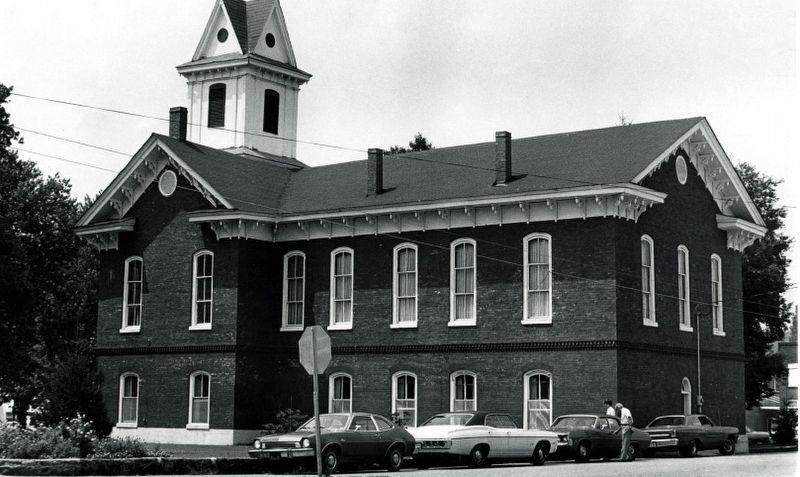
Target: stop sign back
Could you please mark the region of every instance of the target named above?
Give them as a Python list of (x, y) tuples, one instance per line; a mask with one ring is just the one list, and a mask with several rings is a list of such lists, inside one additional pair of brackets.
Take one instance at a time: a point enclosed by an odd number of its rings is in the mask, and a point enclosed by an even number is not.
[(300, 362), (306, 370), (308, 374), (313, 375), (316, 363), (316, 374), (322, 374), (328, 366), (331, 360), (331, 342), (329, 336), (321, 326), (311, 326), (306, 328), (299, 341), (299, 356)]

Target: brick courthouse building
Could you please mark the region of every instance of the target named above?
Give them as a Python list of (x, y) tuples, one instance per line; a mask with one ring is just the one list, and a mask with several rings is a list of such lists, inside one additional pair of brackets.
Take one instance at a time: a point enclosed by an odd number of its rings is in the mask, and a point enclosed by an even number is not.
[[(527, 426), (544, 426), (559, 414), (600, 410), (605, 398), (624, 401), (641, 425), (658, 414), (696, 411), (698, 391), (704, 397), (703, 410), (723, 423), (744, 427), (744, 373), (741, 286), (741, 250), (764, 233), (763, 222), (705, 118), (692, 118), (518, 139), (499, 131), (490, 142), (395, 155), (371, 148), (363, 161), (308, 168), (294, 154), (296, 133), (298, 90), (311, 76), (297, 67), (278, 1), (219, 0), (191, 62), (177, 67), (188, 83), (189, 109), (172, 108), (169, 136), (153, 134), (80, 221), (77, 232), (101, 250), (97, 351), (104, 378), (104, 398), (117, 435), (134, 435), (153, 442), (233, 443), (246, 441), (281, 408), (312, 410), (311, 381), (297, 360), (297, 342), (305, 325), (325, 325), (333, 341), (333, 360), (322, 381), (322, 409), (402, 413), (413, 426), (436, 412), (465, 409), (509, 411)], [(698, 332), (701, 357), (698, 376)]]

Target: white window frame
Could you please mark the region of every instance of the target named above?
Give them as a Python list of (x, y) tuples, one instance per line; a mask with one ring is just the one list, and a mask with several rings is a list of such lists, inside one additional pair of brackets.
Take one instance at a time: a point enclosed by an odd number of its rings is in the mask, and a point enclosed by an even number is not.
[[(523, 325), (536, 324), (552, 324), (552, 238), (549, 234), (543, 233), (532, 233), (523, 238), (523, 262), (524, 266), (523, 273), (524, 277), (523, 302), (523, 318), (521, 322)], [(530, 281), (529, 244), (531, 240), (543, 239), (547, 241), (548, 255), (548, 285), (547, 314), (538, 316), (528, 316), (529, 304)]]
[(683, 377), (681, 383), (681, 387), (682, 405), (684, 409), (684, 414), (687, 409), (687, 406), (690, 412), (685, 415), (691, 414), (693, 408), (692, 395), (692, 387), (691, 382), (687, 377)]
[[(186, 429), (210, 429), (211, 404), (212, 394), (211, 389), (212, 381), (210, 373), (198, 370), (191, 373), (189, 377), (189, 400), (188, 419)], [(200, 375), (205, 375), (208, 379), (208, 397), (206, 398), (208, 403), (208, 411), (207, 420), (205, 423), (197, 422), (198, 423), (193, 422), (193, 411), (195, 384), (195, 377)]]
[[(447, 326), (452, 327), (476, 326), (477, 318), (477, 245), (475, 240), (468, 238), (462, 238), (452, 242), (450, 248), (450, 320)], [(456, 247), (464, 244), (470, 244), (473, 248), (473, 288), (472, 319), (456, 319), (456, 271), (455, 267), (456, 259)]]
[[(391, 408), (393, 414), (398, 412), (398, 408), (397, 404), (398, 398), (398, 380), (402, 377), (410, 377), (414, 379), (414, 392), (413, 407), (414, 417), (413, 422), (406, 421), (406, 426), (411, 427), (416, 427), (418, 419), (418, 379), (415, 374), (407, 371), (400, 371), (392, 375), (392, 399)], [(410, 409), (406, 407), (405, 409)]]
[[(122, 323), (119, 332), (122, 333), (139, 333), (143, 316), (143, 298), (144, 268), (143, 258), (140, 256), (131, 256), (126, 259), (124, 263), (123, 299), (122, 308)], [(129, 264), (134, 261), (139, 261), (141, 264), (141, 269), (142, 279), (140, 283), (139, 323), (139, 325), (128, 325), (129, 311), (128, 313), (129, 302), (128, 304), (129, 296), (128, 290), (129, 286)]]
[[(688, 248), (683, 245), (679, 245), (677, 249), (677, 261), (678, 293), (679, 319), (679, 329), (682, 331), (692, 332), (691, 300), (690, 263), (690, 257)], [(680, 270), (682, 264), (684, 269), (684, 273), (682, 276)], [(680, 296), (681, 292), (683, 292), (684, 297), (682, 302)], [(681, 320), (681, 312), (682, 312), (685, 319)], [(684, 260), (680, 260), (682, 252)], [(683, 284), (681, 284), (681, 277), (683, 277)]]
[[(328, 330), (351, 330), (353, 326), (354, 304), (354, 277), (355, 267), (354, 252), (352, 248), (346, 247), (341, 247), (332, 251), (330, 255), (330, 305)], [(337, 255), (342, 253), (349, 253), (351, 258), (350, 289), (350, 312), (349, 321), (344, 321), (340, 323), (335, 323), (336, 302), (335, 297), (335, 281), (336, 277), (335, 272), (335, 259)]]
[[(284, 256), (283, 265), (283, 283), (282, 316), (282, 322), (281, 331), (302, 331), (304, 327), (305, 297), (306, 299), (305, 288), (305, 275), (306, 255), (300, 251), (291, 251)], [(289, 314), (288, 289), (289, 282), (288, 271), (289, 260), (294, 257), (301, 257), (303, 261), (302, 274), (300, 278), (295, 277), (294, 279), (298, 279), (302, 281), (302, 289), (303, 297), (300, 302), (301, 308), (301, 324), (288, 324)]]
[[(329, 396), (328, 405), (328, 413), (335, 413), (333, 403), (334, 405), (335, 379), (345, 377), (349, 379), (349, 408), (345, 411), (341, 411), (348, 413), (352, 412), (353, 406), (353, 379), (351, 375), (343, 372), (331, 374), (329, 380), (328, 392)], [(339, 399), (339, 401), (348, 401), (344, 399)]]
[[(711, 301), (713, 334), (717, 336), (726, 336), (724, 331), (723, 310), (724, 310), (723, 303), (722, 270), (722, 261), (719, 255), (715, 253), (710, 257), (711, 265)], [(716, 283), (713, 278), (715, 270), (717, 273), (718, 280)], [(716, 302), (714, 299), (716, 289)]]
[[(456, 394), (456, 378), (460, 376), (470, 376), (473, 378), (474, 386), (474, 397), (472, 401), (474, 402), (473, 411), (478, 411), (478, 385), (477, 374), (474, 372), (466, 370), (458, 370), (450, 374), (450, 412), (463, 412), (455, 410)], [(464, 399), (460, 401), (469, 401)]]
[[(393, 320), (390, 328), (417, 328), (418, 324), (418, 303), (419, 299), (418, 278), (419, 274), (418, 263), (418, 248), (415, 244), (409, 243), (403, 243), (394, 247), (393, 254)], [(414, 253), (414, 285), (415, 293), (413, 297), (414, 301), (414, 321), (399, 321), (399, 309), (398, 302), (400, 298), (411, 298), (411, 296), (399, 297), (399, 281), (398, 260), (399, 252), (406, 249), (411, 249)]]
[[(642, 286), (641, 292), (642, 300), (642, 310), (643, 324), (646, 326), (658, 327), (658, 323), (656, 318), (655, 299), (656, 295), (655, 286), (655, 268), (654, 245), (654, 240), (646, 234), (641, 236), (640, 244), (641, 279), (643, 283), (645, 279), (645, 267), (643, 258), (644, 250), (644, 243), (649, 243), (649, 257), (650, 265), (648, 271), (649, 295)], [(645, 300), (647, 300), (650, 312), (650, 316), (645, 315)]]
[(523, 428), (527, 430), (529, 425), (529, 414), (530, 388), (529, 381), (532, 376), (537, 375), (547, 376), (549, 380), (549, 400), (550, 404), (549, 415), (549, 423), (552, 424), (553, 418), (553, 377), (552, 373), (545, 370), (535, 369), (536, 370), (531, 370), (525, 373), (523, 377), (523, 407), (524, 411), (523, 418)]
[[(121, 375), (119, 381), (119, 392), (118, 413), (118, 417), (116, 427), (121, 428), (138, 428), (138, 408), (140, 392), (140, 378), (136, 373), (130, 372), (126, 372)], [(125, 388), (125, 380), (130, 377), (136, 377), (136, 421), (123, 421), (123, 403)]]
[[(211, 330), (213, 321), (214, 269), (215, 262), (214, 253), (209, 250), (206, 249), (195, 252), (193, 256), (192, 293), (192, 302), (191, 325), (188, 330)], [(212, 261), (210, 280), (211, 278), (211, 298), (209, 302), (210, 310), (208, 323), (197, 323), (197, 307), (198, 303), (197, 298), (197, 286), (198, 278), (207, 278), (206, 276), (198, 277), (198, 261), (201, 256), (210, 256)]]

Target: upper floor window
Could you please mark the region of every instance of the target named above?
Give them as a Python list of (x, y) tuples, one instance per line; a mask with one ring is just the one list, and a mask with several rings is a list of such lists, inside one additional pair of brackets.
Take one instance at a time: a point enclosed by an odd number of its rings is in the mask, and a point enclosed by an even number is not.
[(139, 379), (137, 375), (132, 373), (125, 373), (120, 377), (119, 410), (117, 427), (136, 427), (138, 423), (138, 408), (139, 386)]
[(552, 293), (551, 270), (552, 265), (551, 248), (551, 237), (546, 234), (530, 234), (523, 240), (524, 252), (524, 309), (523, 324), (538, 323), (552, 323), (552, 318)]
[(329, 382), (329, 413), (347, 413), (351, 412), (352, 406), (352, 379), (349, 375), (342, 373), (330, 375)]
[(451, 375), (451, 391), (450, 412), (469, 411), (477, 411), (477, 394), (476, 377), (475, 373), (468, 371), (457, 371)]
[(647, 235), (643, 235), (641, 239), (641, 278), (642, 300), (642, 306), (644, 325), (657, 326), (655, 308), (655, 278), (654, 247), (653, 240)]
[(124, 278), (123, 301), (123, 312), (121, 332), (137, 332), (140, 330), (142, 310), (143, 263), (143, 258), (136, 256), (128, 258), (125, 262)]
[(348, 248), (335, 249), (331, 254), (330, 311), (330, 316), (329, 329), (352, 329), (353, 287), (353, 250)]
[(690, 295), (689, 257), (688, 249), (684, 246), (680, 245), (677, 252), (678, 264), (678, 295), (679, 317), (679, 326), (681, 330), (688, 331), (692, 331), (691, 318)]
[(407, 426), (416, 427), (417, 423), (417, 380), (414, 374), (407, 372), (400, 372), (393, 375), (392, 382), (392, 412), (397, 413)]
[(212, 321), (213, 299), (213, 253), (207, 250), (203, 250), (196, 253), (193, 260), (193, 294), (192, 325), (189, 329), (210, 329)]
[(449, 326), (471, 326), (476, 324), (476, 245), (473, 239), (462, 239), (452, 242), (451, 247), (451, 314)]
[(401, 244), (394, 248), (394, 272), (393, 289), (394, 293), (393, 312), (393, 322), (392, 327), (415, 327), (417, 323), (417, 246), (412, 244)]
[(226, 85), (222, 83), (211, 84), (209, 88), (208, 99), (208, 128), (224, 127), (225, 123)]
[(305, 256), (302, 252), (294, 251), (285, 255), (284, 260), (283, 303), (283, 309), (282, 330), (302, 330), (304, 326), (304, 289), (305, 267)]
[(278, 134), (280, 96), (278, 92), (271, 89), (266, 89), (265, 91), (263, 125), (263, 131), (274, 134)]
[(551, 425), (552, 419), (552, 378), (551, 374), (545, 371), (536, 370), (528, 372), (524, 376), (525, 411), (524, 420), (525, 420), (524, 427), (527, 429), (546, 429)]
[(190, 374), (190, 397), (189, 420), (188, 428), (209, 428), (210, 403), (210, 375), (202, 371), (198, 371)]
[(723, 315), (722, 277), (722, 265), (721, 258), (716, 254), (711, 255), (711, 295), (712, 311), (713, 333), (716, 335), (724, 336)]

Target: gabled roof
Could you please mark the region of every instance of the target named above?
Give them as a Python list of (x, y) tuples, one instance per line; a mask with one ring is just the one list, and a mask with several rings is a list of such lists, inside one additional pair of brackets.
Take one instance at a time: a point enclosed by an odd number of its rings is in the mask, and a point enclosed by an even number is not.
[(227, 11), (243, 53), (253, 52), (264, 25), (275, 7), (275, 0), (222, 0)]

